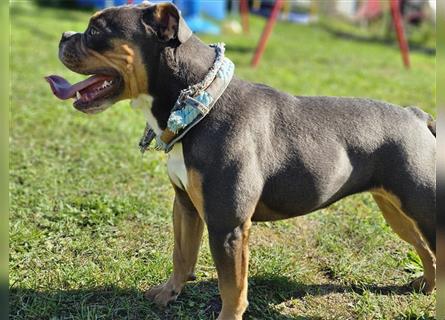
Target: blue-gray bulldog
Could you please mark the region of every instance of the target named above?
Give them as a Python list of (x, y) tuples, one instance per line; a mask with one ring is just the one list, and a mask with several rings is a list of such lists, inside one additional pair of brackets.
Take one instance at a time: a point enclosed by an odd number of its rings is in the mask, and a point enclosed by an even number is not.
[(293, 96), (262, 84), (251, 83), (234, 76), (234, 65), (224, 54), (223, 44), (208, 46), (194, 36), (173, 4), (144, 5), (110, 8), (94, 14), (84, 33), (64, 32), (59, 47), (59, 56), (64, 65), (73, 71), (91, 77), (72, 86), (63, 78), (55, 75), (46, 77), (55, 95), (62, 99), (74, 98), (74, 108), (86, 113), (97, 113), (123, 99), (131, 99), (133, 105), (144, 109), (147, 126), (140, 146), (144, 151), (153, 139), (157, 148), (168, 153), (167, 169), (175, 194), (173, 216), (174, 231), (173, 274), (165, 283), (149, 290), (146, 295), (162, 306), (175, 300), (188, 280), (194, 279), (194, 271), (204, 226), (208, 231), (211, 251), (217, 270), (222, 306), (218, 319), (241, 319), (248, 305), (247, 295), (249, 251), (248, 246), (249, 232), (252, 222), (285, 219), (302, 215), (324, 208), (346, 196), (370, 191), (388, 223), (397, 234), (415, 248), (423, 264), (425, 274), (411, 283), (414, 288), (429, 293), (435, 289), (435, 226), (436, 222), (435, 123), (431, 116), (415, 107), (404, 108), (384, 102), (363, 98)]

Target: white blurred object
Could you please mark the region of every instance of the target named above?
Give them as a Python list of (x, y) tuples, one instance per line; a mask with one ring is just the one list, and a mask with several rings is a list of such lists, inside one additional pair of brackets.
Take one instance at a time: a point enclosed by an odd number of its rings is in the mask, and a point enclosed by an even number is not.
[(242, 28), (241, 24), (238, 21), (234, 20), (230, 20), (232, 21), (228, 21), (223, 24), (223, 32), (228, 34), (232, 33), (233, 34), (241, 34), (242, 32)]
[(312, 4), (312, 1), (318, 1), (316, 0), (293, 0), (295, 1), (291, 1), (291, 5), (292, 4), (307, 8), (310, 8)]
[(337, 1), (336, 3), (336, 7), (337, 11), (346, 16), (352, 18), (354, 17), (356, 13), (357, 5), (356, 0), (349, 0), (347, 1)]
[(435, 14), (436, 12), (436, 0), (428, 0), (430, 6), (434, 12)]

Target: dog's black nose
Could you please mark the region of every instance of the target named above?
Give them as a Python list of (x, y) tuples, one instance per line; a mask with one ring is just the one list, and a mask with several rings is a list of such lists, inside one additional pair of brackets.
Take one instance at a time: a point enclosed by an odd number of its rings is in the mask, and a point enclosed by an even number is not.
[(77, 33), (72, 31), (68, 31), (63, 33), (61, 38), (61, 42), (63, 42), (67, 40), (71, 37)]

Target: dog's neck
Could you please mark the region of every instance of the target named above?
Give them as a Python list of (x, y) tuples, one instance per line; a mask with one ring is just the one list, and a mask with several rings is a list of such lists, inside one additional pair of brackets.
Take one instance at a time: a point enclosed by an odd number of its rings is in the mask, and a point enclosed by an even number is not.
[(203, 79), (213, 64), (215, 59), (215, 50), (204, 43), (195, 36), (192, 36), (188, 41), (175, 48), (167, 47), (161, 50), (159, 67), (156, 80), (155, 82), (156, 86), (151, 94), (154, 98), (158, 98), (162, 100), (169, 100), (174, 103), (181, 90), (187, 87), (203, 80)]
[[(165, 129), (168, 118), (173, 107), (179, 95), (180, 91), (203, 80), (206, 75), (213, 64), (215, 59), (215, 50), (204, 43), (195, 36), (193, 36), (188, 40), (176, 48), (166, 47), (160, 51), (158, 67), (153, 69), (149, 75), (150, 83), (149, 94), (153, 98), (151, 106), (144, 106), (144, 110), (147, 120), (152, 128), (158, 135), (161, 130)], [(135, 99), (136, 104), (147, 104), (147, 95)]]

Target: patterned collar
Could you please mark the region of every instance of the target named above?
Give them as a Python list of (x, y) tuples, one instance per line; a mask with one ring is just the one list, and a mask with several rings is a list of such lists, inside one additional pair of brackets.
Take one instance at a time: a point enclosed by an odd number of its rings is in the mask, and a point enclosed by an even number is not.
[(142, 137), (138, 145), (142, 154), (148, 149), (152, 140), (156, 139), (155, 150), (162, 150), (167, 153), (171, 150), (175, 143), (181, 140), (189, 130), (199, 123), (209, 112), (223, 93), (232, 79), (234, 72), (234, 64), (228, 58), (224, 57), (225, 48), (223, 42), (210, 46), (216, 49), (216, 57), (214, 63), (202, 81), (181, 91), (167, 121), (167, 128), (157, 136), (147, 123)]

